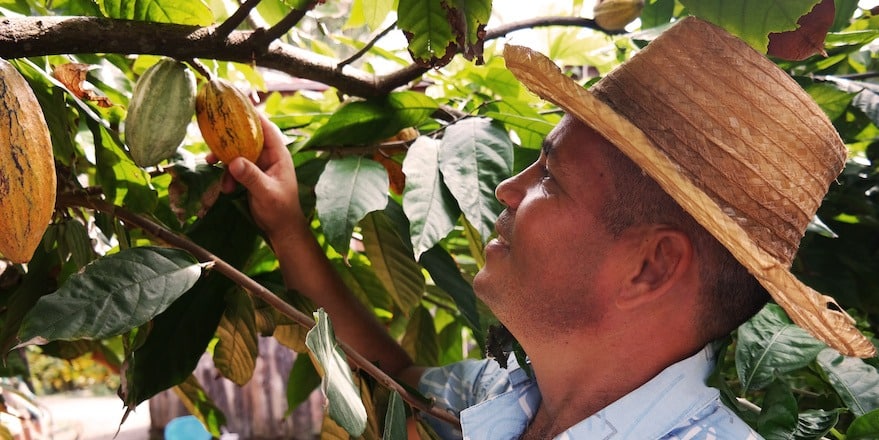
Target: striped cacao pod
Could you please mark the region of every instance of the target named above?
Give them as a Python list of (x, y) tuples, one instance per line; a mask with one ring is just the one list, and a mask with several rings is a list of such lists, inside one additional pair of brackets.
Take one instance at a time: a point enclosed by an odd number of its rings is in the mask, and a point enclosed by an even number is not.
[(195, 110), (196, 83), (194, 74), (182, 63), (169, 58), (164, 58), (145, 71), (137, 81), (129, 105), (124, 127), (126, 141), (132, 158), (137, 165), (143, 167), (152, 166), (172, 156), (183, 141)]
[(228, 81), (220, 78), (216, 78), (209, 81), (199, 90), (196, 101), (196, 116), (199, 128), (206, 143), (213, 153), (225, 164), (237, 157), (242, 156), (255, 163), (263, 147), (263, 133), (260, 119), (254, 107), (248, 98)]
[(595, 21), (602, 29), (612, 31), (620, 30), (640, 16), (644, 4), (644, 0), (598, 0), (595, 4), (593, 11)]
[(26, 81), (16, 69), (7, 61), (0, 59), (0, 227), (0, 254), (16, 263), (24, 263), (30, 260), (50, 222), (54, 208), (56, 193), (56, 177), (52, 146), (49, 131), (39, 103)]

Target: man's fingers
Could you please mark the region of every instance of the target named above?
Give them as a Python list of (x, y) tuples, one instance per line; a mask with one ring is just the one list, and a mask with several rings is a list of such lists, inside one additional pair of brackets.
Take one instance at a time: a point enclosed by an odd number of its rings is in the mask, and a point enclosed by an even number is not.
[(252, 191), (261, 185), (261, 180), (265, 178), (265, 176), (261, 170), (254, 164), (246, 159), (239, 157), (227, 164), (227, 172), (236, 180), (250, 191)]

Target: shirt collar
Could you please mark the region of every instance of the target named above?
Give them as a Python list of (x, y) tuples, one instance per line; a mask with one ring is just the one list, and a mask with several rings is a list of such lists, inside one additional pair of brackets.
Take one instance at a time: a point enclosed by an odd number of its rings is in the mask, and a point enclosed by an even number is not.
[[(718, 392), (706, 386), (704, 382), (714, 367), (714, 350), (709, 346), (696, 354), (670, 366), (646, 383), (595, 414), (583, 420), (555, 438), (560, 439), (578, 438), (583, 439), (622, 439), (626, 438), (649, 439), (660, 438), (676, 427), (697, 415), (701, 409), (710, 404), (717, 398)], [(460, 412), (464, 439), (516, 439), (521, 436), (537, 409), (541, 399), (536, 383), (511, 359), (510, 371), (511, 391)]]

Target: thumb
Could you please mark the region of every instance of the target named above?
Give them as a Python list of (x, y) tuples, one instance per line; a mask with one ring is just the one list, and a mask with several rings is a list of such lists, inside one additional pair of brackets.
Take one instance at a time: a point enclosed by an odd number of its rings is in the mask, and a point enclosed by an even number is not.
[(240, 183), (250, 191), (252, 192), (257, 188), (264, 186), (263, 180), (265, 176), (257, 166), (244, 158), (238, 157), (233, 160), (228, 164), (227, 169), (234, 179)]

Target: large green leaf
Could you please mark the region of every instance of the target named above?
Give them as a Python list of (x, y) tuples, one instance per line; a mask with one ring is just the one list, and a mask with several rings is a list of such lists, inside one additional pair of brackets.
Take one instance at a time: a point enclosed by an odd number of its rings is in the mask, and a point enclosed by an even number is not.
[(424, 64), (432, 64), (436, 60), (441, 60), (452, 57), (447, 52), (450, 46), (455, 47), (455, 36), (447, 16), (447, 11), (443, 6), (443, 0), (400, 0), (398, 7), (398, 25), (409, 38), (409, 51), (415, 61)]
[(208, 431), (215, 437), (219, 437), (222, 433), (221, 427), (226, 424), (225, 416), (211, 400), (200, 384), (194, 376), (189, 376), (186, 380), (174, 388), (175, 393), (189, 412), (201, 421)]
[(779, 306), (770, 303), (750, 320), (741, 326), (738, 331), (739, 340), (736, 349), (736, 368), (743, 390), (759, 389), (769, 384), (777, 374), (788, 372), (808, 365), (827, 346), (814, 338), (801, 328), (792, 323)]
[(314, 313), (316, 324), (306, 337), (306, 343), (313, 358), (319, 367), (322, 378), (321, 387), (326, 397), (330, 417), (353, 437), (359, 437), (366, 428), (367, 414), (358, 389), (354, 383), (351, 371), (344, 354), (338, 346), (331, 324), (323, 308)]
[[(126, 378), (120, 393), (127, 405), (132, 408), (156, 394), (181, 383), (189, 377), (214, 336), (225, 307), (224, 293), (233, 288), (234, 284), (226, 277), (215, 271), (210, 271), (197, 282), (192, 288), (152, 321), (146, 339), (131, 353), (127, 353), (126, 363), (122, 373)], [(234, 267), (242, 267), (253, 252), (256, 244), (257, 232), (252, 220), (243, 214), (231, 197), (222, 195), (206, 216), (194, 224), (187, 235), (190, 239)]]
[(389, 183), (387, 173), (381, 164), (366, 158), (350, 156), (329, 161), (315, 188), (318, 214), (324, 232), (330, 245), (343, 256), (347, 254), (355, 225), (369, 212), (382, 209), (387, 205), (387, 191)]
[(408, 315), (419, 302), (424, 291), (425, 281), (420, 267), (412, 256), (412, 249), (397, 232), (391, 221), (383, 211), (374, 211), (366, 216), (361, 223), (361, 230), (365, 252), (371, 263), (373, 270), (404, 315)]
[(405, 440), (408, 438), (407, 433), (407, 423), (404, 403), (403, 400), (397, 391), (392, 391), (389, 401), (386, 413), (382, 440)]
[(42, 297), (24, 319), (19, 334), (19, 339), (25, 343), (56, 340), (97, 339), (115, 336), (145, 323), (163, 311), (173, 302), (194, 285), (201, 275), (201, 265), (189, 254), (179, 249), (150, 247), (140, 247), (123, 250), (116, 254), (106, 256), (85, 267), (84, 271), (72, 276), (54, 293)]
[(226, 300), (227, 306), (217, 330), (218, 342), (215, 348), (213, 357), (216, 368), (224, 376), (240, 386), (244, 385), (251, 379), (256, 363), (256, 359), (259, 353), (258, 338), (254, 314), (254, 306), (252, 298), (243, 291), (234, 290), (226, 293)]
[(395, 92), (383, 97), (362, 101), (353, 101), (345, 105), (333, 114), (328, 121), (317, 130), (305, 145), (306, 147), (326, 145), (340, 146), (369, 144), (392, 137), (404, 128), (417, 126), (432, 114), (439, 107), (436, 102), (422, 93), (407, 91)]
[(445, 291), (454, 301), (460, 312), (474, 332), (477, 342), (481, 344), (484, 340), (475, 294), (471, 284), (464, 278), (459, 267), (453, 257), (439, 244), (423, 253), (419, 261), (428, 272), (436, 285)]
[(766, 389), (761, 412), (757, 420), (757, 431), (767, 440), (788, 440), (796, 429), (798, 420), (797, 413), (797, 402), (789, 386), (781, 380), (774, 380)]
[(121, 148), (117, 138), (110, 134), (104, 126), (90, 119), (86, 119), (87, 124), (92, 133), (94, 140), (98, 181), (106, 193), (110, 201), (117, 205), (124, 206), (134, 211), (144, 213), (153, 212), (157, 203), (157, 195), (155, 190), (151, 187), (149, 175), (135, 164)]
[(861, 110), (875, 124), (879, 124), (879, 85), (863, 81), (858, 81), (842, 78), (828, 77), (829, 82), (833, 84), (840, 90), (855, 95), (851, 102), (853, 106)]
[(207, 26), (214, 21), (211, 10), (203, 0), (97, 0), (102, 12), (108, 17), (122, 19)]
[(41, 297), (54, 291), (57, 287), (57, 281), (53, 275), (57, 271), (61, 264), (58, 253), (53, 250), (47, 251), (45, 246), (38, 246), (31, 260), (28, 264), (28, 270), (21, 282), (5, 301), (3, 305), (5, 309), (4, 318), (0, 335), (0, 351), (5, 357), (18, 342), (17, 336), (23, 319)]
[(423, 136), (421, 136), (411, 145), (403, 163), (403, 171), (406, 176), (406, 185), (403, 196), (403, 208), (410, 222), (410, 232), (412, 245), (416, 259), (446, 236), (453, 230), (460, 211), (450, 192), (443, 183), (439, 168), (439, 141)]
[(846, 432), (845, 440), (866, 440), (879, 438), (879, 410), (873, 410), (854, 419)]
[(387, 18), (389, 13), (393, 10), (394, 0), (354, 0), (351, 4), (351, 9), (349, 13), (348, 20), (345, 24), (344, 28), (353, 28), (365, 25), (371, 30), (377, 30)]
[(491, 17), (492, 5), (492, 0), (447, 0), (443, 3), (449, 10), (450, 22), (455, 33), (459, 48), (467, 58), (481, 60), (483, 49), (483, 35), (485, 26)]
[(287, 416), (297, 407), (302, 403), (306, 401), (312, 393), (321, 383), (321, 378), (314, 366), (310, 357), (303, 354), (297, 356), (289, 373), (286, 390), (286, 395), (288, 407)]
[(842, 356), (834, 350), (828, 348), (819, 353), (817, 359), (818, 364), (825, 372), (830, 383), (847, 407), (857, 416), (861, 416), (875, 410), (879, 409), (879, 372), (876, 367), (866, 363), (862, 359)]
[(828, 411), (817, 409), (799, 412), (796, 432), (795, 430), (792, 438), (798, 440), (807, 440), (820, 439), (832, 429), (837, 423), (839, 419), (839, 412), (835, 410)]
[(438, 341), (432, 315), (425, 307), (421, 306), (416, 308), (409, 322), (401, 344), (413, 359), (417, 365), (438, 365), (439, 350)]
[(761, 53), (766, 53), (769, 41), (768, 33), (796, 30), (799, 18), (809, 12), (820, 0), (739, 0), (735, 1), (725, 0), (681, 0), (682, 4), (688, 8), (691, 14), (716, 24), (742, 39)]
[(505, 131), (492, 124), (489, 120), (481, 118), (471, 118), (462, 120), (447, 128), (440, 148), (439, 163), (444, 182), (454, 197), (465, 216), (478, 231), (484, 243), (493, 232), (495, 220), (503, 207), (495, 196), (495, 189), (500, 182), (510, 176), (513, 162), (512, 143)]

